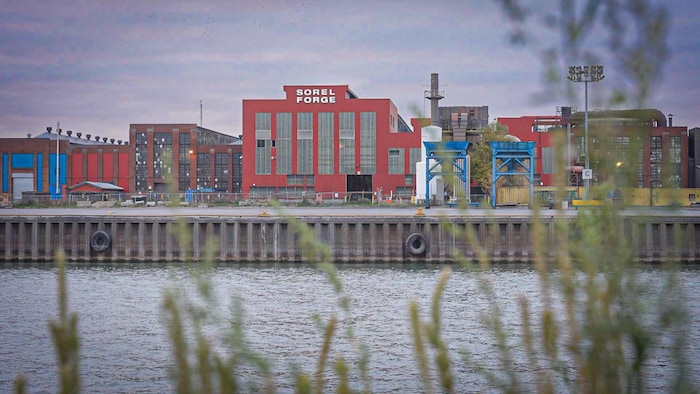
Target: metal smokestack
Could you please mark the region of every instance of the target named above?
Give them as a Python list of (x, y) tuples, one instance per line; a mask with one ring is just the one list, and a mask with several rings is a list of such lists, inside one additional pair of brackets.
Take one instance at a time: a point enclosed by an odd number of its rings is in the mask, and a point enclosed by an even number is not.
[(431, 73), (431, 84), (430, 91), (425, 91), (425, 97), (431, 101), (431, 125), (441, 127), (439, 117), (439, 100), (443, 98), (443, 96), (439, 90), (439, 82), (438, 73)]

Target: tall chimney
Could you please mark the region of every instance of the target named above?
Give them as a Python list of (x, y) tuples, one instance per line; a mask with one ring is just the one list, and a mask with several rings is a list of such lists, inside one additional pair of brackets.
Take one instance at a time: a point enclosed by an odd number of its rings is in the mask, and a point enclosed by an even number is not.
[(425, 97), (431, 101), (431, 125), (436, 126), (441, 126), (439, 116), (439, 100), (444, 98), (439, 90), (439, 82), (438, 73), (431, 73), (431, 84), (430, 91), (425, 91)]

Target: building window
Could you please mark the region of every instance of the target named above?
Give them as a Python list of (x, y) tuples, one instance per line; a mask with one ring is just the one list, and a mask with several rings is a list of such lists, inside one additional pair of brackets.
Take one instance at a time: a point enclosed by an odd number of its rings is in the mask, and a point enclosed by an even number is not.
[(231, 191), (234, 193), (240, 193), (242, 190), (242, 153), (236, 151), (233, 155), (233, 167), (232, 165), (233, 171), (232, 178), (233, 186)]
[(404, 163), (404, 148), (390, 148), (388, 152), (388, 157), (389, 161), (388, 166), (388, 174), (405, 174)]
[(339, 114), (340, 126), (339, 135), (340, 141), (339, 158), (340, 174), (354, 174), (356, 170), (355, 169), (355, 114), (351, 112), (342, 112)]
[(154, 140), (153, 149), (154, 155), (153, 168), (154, 180), (163, 181), (171, 172), (173, 157), (173, 137), (171, 133), (154, 133)]
[(323, 112), (318, 114), (318, 165), (318, 174), (334, 174), (334, 113), (330, 112)]
[(541, 147), (542, 163), (542, 174), (551, 174), (555, 173), (554, 150), (554, 148), (550, 147)]
[(190, 174), (189, 172), (190, 168), (189, 163), (185, 164), (181, 162), (178, 166), (178, 190), (181, 192), (185, 191), (190, 188)]
[(314, 160), (313, 149), (313, 113), (307, 112), (302, 112), (297, 114), (297, 172), (301, 174), (313, 174), (313, 164)]
[(413, 186), (414, 184), (415, 175), (413, 174), (405, 174), (404, 183), (407, 186)]
[(650, 147), (650, 172), (651, 170), (650, 179), (650, 187), (655, 188), (659, 188), (663, 187), (662, 167), (663, 163), (662, 142), (662, 138), (659, 136), (651, 136)]
[(410, 148), (409, 155), (410, 166), (409, 171), (410, 174), (415, 174), (416, 172), (416, 165), (417, 163), (422, 161), (421, 154), (421, 148)]
[(211, 170), (210, 153), (197, 153), (197, 188), (208, 188), (213, 187), (211, 181)]
[(303, 175), (291, 174), (287, 176), (287, 185), (303, 185)]
[(224, 190), (229, 191), (229, 181), (228, 183), (229, 175), (229, 155), (226, 153), (216, 153), (215, 156), (214, 181), (213, 187)]
[(669, 147), (669, 187), (677, 188), (681, 187), (681, 136), (670, 136), (669, 139), (670, 146)]
[(361, 121), (360, 128), (360, 166), (363, 174), (374, 174), (376, 170), (376, 112), (362, 112), (360, 117)]
[(178, 167), (178, 191), (183, 192), (190, 188), (190, 158), (192, 153), (190, 153), (191, 147), (190, 133), (179, 133), (178, 142), (179, 142), (178, 155), (179, 160)]
[(255, 113), (256, 123), (256, 151), (255, 164), (256, 174), (267, 175), (271, 174), (271, 150), (272, 146), (271, 133), (271, 113)]
[(136, 139), (135, 152), (135, 181), (136, 183), (135, 188), (137, 192), (143, 192), (147, 191), (147, 159), (148, 161), (147, 152), (147, 142), (146, 133), (137, 133), (135, 139)]
[(303, 185), (308, 186), (314, 186), (314, 176), (307, 174), (291, 174), (287, 176), (287, 186), (301, 186)]
[(292, 171), (292, 114), (286, 112), (284, 113), (277, 113), (276, 134), (276, 145), (274, 140), (272, 145), (276, 147), (276, 154), (275, 158), (276, 164), (276, 170), (278, 174), (290, 174)]

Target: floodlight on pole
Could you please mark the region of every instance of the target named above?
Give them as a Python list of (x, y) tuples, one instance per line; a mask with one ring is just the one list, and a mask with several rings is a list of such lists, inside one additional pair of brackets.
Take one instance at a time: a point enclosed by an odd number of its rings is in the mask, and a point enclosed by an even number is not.
[[(585, 66), (570, 66), (568, 70), (569, 73), (568, 80), (574, 82), (584, 82), (585, 88), (585, 99), (584, 122), (584, 143), (585, 165), (585, 173), (590, 174), (589, 150), (588, 146), (589, 142), (588, 132), (589, 128), (588, 113), (588, 82), (598, 82), (604, 79), (604, 66), (600, 65), (587, 65)], [(588, 198), (588, 193), (590, 176), (584, 176), (584, 198)]]

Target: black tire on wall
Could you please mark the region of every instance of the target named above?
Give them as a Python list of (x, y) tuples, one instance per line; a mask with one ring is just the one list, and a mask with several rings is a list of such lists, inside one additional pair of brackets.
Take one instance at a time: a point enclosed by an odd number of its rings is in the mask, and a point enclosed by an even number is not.
[(106, 250), (110, 247), (111, 243), (111, 238), (109, 234), (102, 230), (94, 232), (90, 239), (90, 245), (91, 249), (95, 252), (102, 252)]
[(427, 248), (427, 241), (424, 236), (420, 233), (412, 233), (406, 238), (405, 245), (405, 249), (408, 254), (414, 256), (420, 256), (425, 255)]

